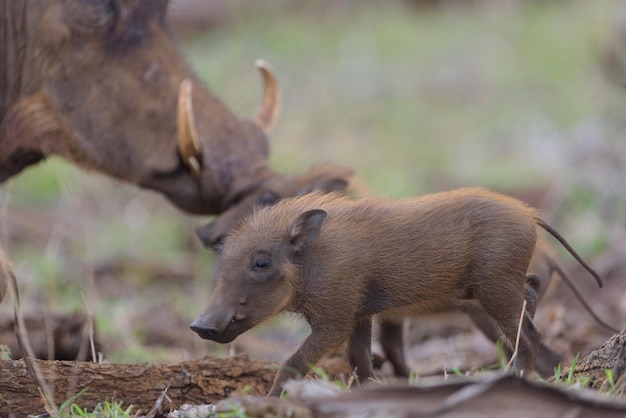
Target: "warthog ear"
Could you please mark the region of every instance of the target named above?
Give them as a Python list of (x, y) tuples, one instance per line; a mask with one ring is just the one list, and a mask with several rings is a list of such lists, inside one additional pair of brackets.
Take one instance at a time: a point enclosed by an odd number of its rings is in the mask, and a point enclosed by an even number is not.
[(307, 244), (316, 241), (319, 237), (321, 227), (327, 215), (326, 211), (319, 209), (313, 209), (305, 212), (299, 215), (292, 223), (290, 229), (290, 238), (289, 242), (293, 250), (293, 254), (298, 252)]

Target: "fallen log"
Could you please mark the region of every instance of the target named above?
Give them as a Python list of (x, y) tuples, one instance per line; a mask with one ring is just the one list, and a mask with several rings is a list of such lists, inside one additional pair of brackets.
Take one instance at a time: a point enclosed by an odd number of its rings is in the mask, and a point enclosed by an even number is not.
[(599, 348), (577, 362), (572, 372), (569, 368), (564, 368), (561, 374), (561, 380), (566, 379), (571, 374), (573, 381), (580, 381), (584, 379), (589, 380), (592, 387), (602, 390), (613, 392), (622, 393), (626, 392), (626, 330), (623, 330), (612, 337)]
[[(101, 401), (123, 401), (124, 406), (135, 405), (134, 411), (140, 410), (147, 414), (164, 390), (169, 387), (163, 410), (178, 408), (185, 403), (192, 404), (212, 403), (235, 394), (265, 395), (269, 391), (277, 369), (277, 364), (272, 362), (251, 360), (244, 356), (221, 358), (207, 356), (200, 359), (187, 361), (176, 364), (126, 364), (36, 360), (32, 361), (53, 390), (54, 400), (57, 406), (80, 393), (74, 402), (90, 411)], [(24, 360), (0, 360), (0, 417), (11, 416), (20, 417), (46, 412), (37, 385), (29, 375)]]

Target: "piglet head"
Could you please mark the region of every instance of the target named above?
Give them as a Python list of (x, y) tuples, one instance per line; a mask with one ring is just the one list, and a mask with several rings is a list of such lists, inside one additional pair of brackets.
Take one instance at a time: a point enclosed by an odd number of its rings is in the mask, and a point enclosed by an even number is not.
[(304, 247), (318, 239), (321, 226), (327, 213), (319, 209), (309, 210), (298, 215), (288, 228), (281, 227), (280, 222), (271, 222), (271, 211), (278, 208), (261, 208), (246, 220), (226, 238), (220, 256), (215, 287), (206, 309), (194, 321), (190, 327), (202, 338), (222, 343), (230, 343), (240, 334), (284, 310), (295, 310), (297, 298), (301, 285), (300, 266), (294, 261)]

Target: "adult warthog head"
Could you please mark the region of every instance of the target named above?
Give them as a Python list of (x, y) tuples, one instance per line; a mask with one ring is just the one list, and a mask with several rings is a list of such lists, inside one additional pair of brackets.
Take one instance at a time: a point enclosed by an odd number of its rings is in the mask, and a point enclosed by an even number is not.
[(0, 182), (52, 154), (56, 154), (82, 166), (162, 193), (183, 210), (193, 213), (216, 214), (227, 210), (233, 189), (249, 190), (272, 173), (267, 166), (268, 144), (266, 133), (279, 113), (280, 95), (276, 81), (268, 65), (261, 60), (257, 64), (265, 83), (263, 103), (255, 118), (248, 120), (238, 118), (201, 84), (181, 57), (165, 27), (166, 0), (40, 0), (36, 1), (6, 0), (0, 6), (0, 163)]

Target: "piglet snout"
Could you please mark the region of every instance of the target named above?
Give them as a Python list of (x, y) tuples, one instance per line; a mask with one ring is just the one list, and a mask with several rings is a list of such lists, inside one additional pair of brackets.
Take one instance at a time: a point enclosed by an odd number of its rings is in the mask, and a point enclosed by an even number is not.
[[(231, 340), (237, 335), (236, 331), (230, 326), (239, 321), (238, 316), (231, 309), (212, 309), (206, 311), (195, 319), (190, 326), (191, 330), (197, 333), (201, 338), (221, 342), (227, 340)], [(235, 335), (231, 335), (234, 331)]]
[(214, 338), (217, 334), (218, 332), (216, 328), (205, 328), (201, 326), (196, 324), (197, 321), (194, 321), (190, 326), (191, 330), (192, 330), (198, 334), (201, 338), (206, 339), (210, 339)]

